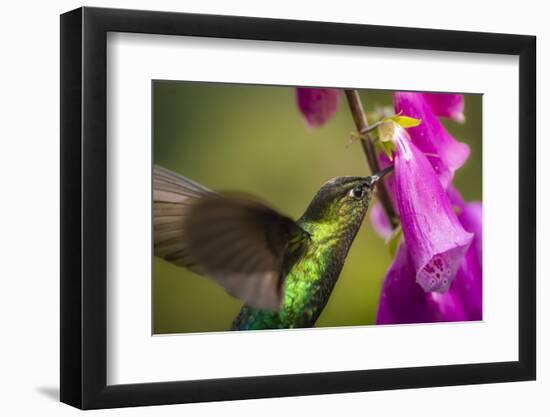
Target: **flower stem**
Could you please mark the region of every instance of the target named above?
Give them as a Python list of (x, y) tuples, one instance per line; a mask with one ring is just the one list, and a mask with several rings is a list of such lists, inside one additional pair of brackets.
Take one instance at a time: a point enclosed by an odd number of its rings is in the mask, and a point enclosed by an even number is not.
[[(380, 169), (369, 128), (366, 116), (357, 90), (350, 90), (346, 89), (345, 92), (349, 107), (357, 130), (363, 137), (360, 141), (362, 146), (363, 151), (372, 174), (378, 173)], [(377, 185), (377, 196), (393, 228), (397, 228), (397, 217), (385, 186), (381, 180)]]

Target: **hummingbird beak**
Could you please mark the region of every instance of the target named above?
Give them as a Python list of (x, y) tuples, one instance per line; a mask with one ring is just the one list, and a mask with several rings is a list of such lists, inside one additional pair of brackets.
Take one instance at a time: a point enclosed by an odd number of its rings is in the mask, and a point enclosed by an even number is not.
[(394, 168), (394, 166), (392, 165), (388, 167), (375, 174), (370, 177), (371, 181), (370, 181), (372, 186), (373, 186), (380, 180), (388, 174), (392, 172)]

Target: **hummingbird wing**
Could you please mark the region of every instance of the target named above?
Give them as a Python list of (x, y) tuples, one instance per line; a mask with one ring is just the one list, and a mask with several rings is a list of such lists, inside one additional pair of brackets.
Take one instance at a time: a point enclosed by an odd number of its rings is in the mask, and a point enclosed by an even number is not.
[(213, 192), (179, 175), (160, 167), (154, 167), (154, 247), (155, 255), (209, 277), (218, 283), (230, 294), (245, 301), (252, 308), (279, 310), (284, 296), (284, 260), (289, 254), (296, 255), (309, 235), (292, 220), (254, 198), (243, 195), (224, 195)]

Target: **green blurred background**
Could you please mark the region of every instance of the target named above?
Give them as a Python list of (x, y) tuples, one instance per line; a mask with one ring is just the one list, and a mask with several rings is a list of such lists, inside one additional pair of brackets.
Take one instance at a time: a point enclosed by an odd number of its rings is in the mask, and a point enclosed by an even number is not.
[[(218, 191), (244, 191), (260, 197), (282, 212), (297, 219), (305, 209), (315, 193), (324, 182), (336, 176), (369, 174), (359, 143), (347, 144), (354, 125), (344, 97), (337, 113), (325, 126), (315, 130), (307, 127), (296, 106), (295, 89), (291, 87), (205, 83), (173, 81), (153, 81), (153, 120), (154, 162)], [(226, 331), (242, 304), (208, 279), (154, 257), (153, 267), (153, 334)], [(373, 230), (368, 215), (354, 243), (333, 293), (315, 326), (326, 327), (374, 324), (381, 284), (391, 260), (387, 246)], [(462, 125), (445, 121), (448, 130), (458, 139), (471, 145), (471, 155), (465, 166), (455, 174), (455, 183), (466, 200), (481, 200), (482, 126), (482, 95), (467, 95), (465, 105), (466, 123)], [(362, 101), (367, 112), (378, 106), (393, 105), (391, 92), (376, 90), (361, 90)]]

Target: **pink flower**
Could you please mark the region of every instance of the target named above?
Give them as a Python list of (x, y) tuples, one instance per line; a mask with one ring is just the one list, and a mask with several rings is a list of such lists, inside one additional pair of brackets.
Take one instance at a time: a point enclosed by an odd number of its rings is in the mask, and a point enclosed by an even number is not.
[(380, 236), (386, 239), (390, 238), (393, 233), (392, 226), (387, 217), (382, 206), (379, 202), (375, 202), (370, 209), (370, 219), (374, 229)]
[(482, 320), (482, 207), (480, 202), (473, 202), (465, 203), (457, 190), (451, 187), (448, 192), (451, 203), (460, 211), (458, 218), (465, 230), (474, 234), (474, 238), (459, 267), (455, 277), (448, 291), (444, 294), (431, 292), (426, 293), (415, 283), (416, 271), (405, 242), (401, 243), (396, 256), (387, 272), (383, 285), (376, 320), (376, 324), (392, 324), (463, 321)]
[[(432, 107), (423, 94), (417, 93), (411, 93), (399, 92), (394, 94), (394, 102), (395, 112), (421, 120), (422, 122), (419, 126), (408, 129), (412, 141), (419, 150), (427, 157), (438, 176), (444, 188), (447, 188), (452, 181), (455, 170), (459, 168), (464, 164), (468, 157), (470, 152), (468, 145), (457, 141), (447, 131), (438, 119)], [(438, 112), (442, 112), (441, 107)]]
[(424, 292), (420, 286), (415, 283), (415, 268), (405, 242), (401, 243), (396, 256), (387, 272), (382, 288), (376, 320), (376, 324), (395, 324), (439, 322), (462, 321), (470, 319), (464, 311), (462, 301), (457, 293), (450, 291), (444, 294), (429, 292)]
[(453, 290), (457, 292), (463, 301), (464, 308), (470, 320), (481, 320), (482, 316), (482, 206), (481, 202), (477, 201), (465, 203), (457, 190), (451, 187), (448, 191), (451, 203), (459, 210), (458, 219), (466, 230), (474, 234), (474, 238), (462, 264), (457, 273)]
[(438, 179), (434, 170), (426, 157), (409, 139), (406, 132), (396, 124), (394, 140), (396, 148), (394, 160), (395, 199), (400, 217), (404, 236), (416, 273), (416, 281), (426, 291), (446, 293), (473, 239), (473, 234), (466, 232), (457, 217), (447, 195)]
[(341, 91), (337, 89), (323, 88), (296, 88), (296, 94), (297, 104), (309, 127), (316, 128), (325, 124), (336, 112), (339, 106), (341, 98)]
[(464, 96), (461, 94), (435, 93), (422, 93), (423, 96), (430, 105), (433, 111), (437, 116), (449, 118), (459, 123), (463, 123), (465, 121), (464, 114)]
[[(459, 142), (448, 133), (437, 117), (446, 117), (458, 122), (464, 122), (464, 97), (458, 94), (418, 93), (396, 92), (394, 96), (394, 108), (399, 117), (386, 119), (395, 125), (390, 137), (378, 137), (386, 152), (392, 152), (391, 158), (381, 152), (378, 156), (381, 169), (394, 164), (394, 174), (385, 179), (384, 184), (400, 220), (403, 234), (394, 259), (387, 272), (383, 285), (376, 320), (378, 324), (481, 320), (482, 316), (482, 210), (480, 202), (465, 203), (459, 193), (452, 185), (454, 172), (462, 166), (469, 156), (470, 150), (466, 144)], [(298, 106), (309, 127), (320, 127), (336, 113), (341, 97), (341, 91), (333, 89), (298, 88), (296, 92)], [(393, 230), (380, 204), (373, 204), (370, 215), (375, 230), (387, 240), (392, 236)], [(420, 124), (404, 130), (397, 121), (402, 116), (421, 120)], [(392, 141), (395, 149), (385, 146)]]

